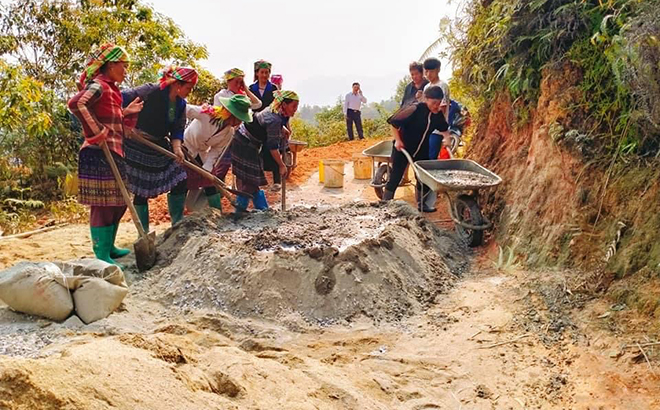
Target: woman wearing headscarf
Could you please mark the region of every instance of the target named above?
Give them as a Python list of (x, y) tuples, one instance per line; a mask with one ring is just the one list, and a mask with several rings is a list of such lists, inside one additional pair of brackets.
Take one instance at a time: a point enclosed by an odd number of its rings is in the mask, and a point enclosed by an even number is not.
[[(268, 185), (264, 173), (262, 160), (259, 153), (264, 150), (268, 150), (277, 164), (280, 177), (287, 174), (287, 168), (284, 163), (279, 150), (283, 135), (283, 126), (297, 111), (299, 100), (298, 95), (292, 91), (275, 91), (274, 100), (270, 107), (260, 112), (255, 114), (252, 122), (242, 124), (235, 132), (232, 143), (232, 168), (237, 184), (238, 189), (253, 195), (253, 204), (256, 209), (269, 209), (264, 192), (259, 186)], [(239, 196), (236, 201), (238, 210), (246, 210), (248, 203), (248, 197)]]
[(180, 164), (184, 158), (182, 146), (186, 121), (186, 98), (192, 90), (198, 79), (198, 73), (191, 68), (173, 66), (162, 72), (158, 83), (150, 83), (122, 92), (124, 106), (138, 98), (144, 101), (144, 106), (138, 117), (136, 128), (149, 135), (151, 140), (162, 147), (171, 151), (178, 157), (176, 161), (134, 140), (126, 139), (124, 146), (126, 153), (126, 167), (129, 188), (134, 194), (134, 203), (139, 217), (146, 231), (148, 231), (149, 221), (148, 199), (167, 192), (168, 208), (172, 225), (182, 219), (187, 190), (186, 181), (186, 171)]
[[(249, 98), (250, 104), (250, 108), (254, 111), (260, 110), (262, 106), (262, 102), (246, 85), (244, 79), (246, 74), (238, 68), (232, 68), (224, 73), (223, 80), (223, 88), (214, 97), (214, 105), (219, 107), (221, 98), (230, 98), (235, 95), (245, 95)], [(224, 181), (225, 178), (231, 165), (231, 149), (228, 145), (220, 157), (220, 158), (214, 165), (213, 174)]]
[[(230, 98), (219, 97), (217, 106), (201, 106), (188, 105), (186, 109), (187, 117), (193, 120), (184, 132), (184, 145), (190, 156), (200, 162), (205, 170), (210, 172), (214, 170), (214, 164), (227, 149), (232, 139), (235, 128), (243, 122), (252, 122), (252, 116), (250, 109), (250, 101), (245, 95), (235, 95)], [(192, 190), (203, 187), (210, 207), (221, 209), (221, 197), (216, 188), (194, 171), (188, 171), (188, 188)]]
[(272, 64), (264, 60), (260, 60), (254, 63), (254, 83), (250, 85), (249, 90), (261, 100), (263, 106), (259, 109), (255, 109), (255, 113), (263, 110), (270, 106), (274, 100), (274, 93), (278, 89), (270, 80)]
[[(261, 100), (263, 104), (261, 108), (254, 111), (259, 112), (272, 104), (275, 99), (274, 94), (279, 88), (271, 82), (271, 74), (272, 64), (264, 60), (260, 60), (254, 63), (254, 76), (255, 82), (250, 86), (250, 90)], [(273, 189), (277, 191), (281, 182), (281, 176), (279, 172), (279, 166), (269, 150), (263, 150), (261, 154), (263, 161), (263, 170), (272, 172), (273, 178)], [(287, 120), (283, 125), (286, 140), (290, 134)], [(280, 148), (284, 149), (284, 144), (281, 144)]]
[(117, 264), (113, 259), (127, 255), (131, 251), (114, 246), (119, 223), (127, 208), (118, 185), (102, 149), (98, 146), (103, 142), (106, 143), (121, 174), (124, 175), (123, 145), (124, 127), (133, 127), (143, 104), (138, 98), (126, 107), (122, 109), (122, 97), (117, 85), (123, 82), (130, 59), (124, 49), (109, 43), (104, 45), (91, 57), (80, 79), (79, 86), (81, 91), (68, 101), (68, 107), (82, 125), (85, 140), (79, 153), (78, 175), (79, 179), (79, 202), (90, 207), (90, 228), (94, 254), (99, 259), (109, 263)]
[(260, 110), (263, 105), (261, 101), (247, 86), (244, 79), (246, 74), (241, 70), (237, 68), (232, 68), (224, 73), (223, 77), (222, 86), (223, 87), (214, 97), (214, 106), (220, 106), (220, 98), (230, 98), (234, 95), (239, 94), (246, 95), (249, 99), (251, 104), (250, 108), (254, 111)]

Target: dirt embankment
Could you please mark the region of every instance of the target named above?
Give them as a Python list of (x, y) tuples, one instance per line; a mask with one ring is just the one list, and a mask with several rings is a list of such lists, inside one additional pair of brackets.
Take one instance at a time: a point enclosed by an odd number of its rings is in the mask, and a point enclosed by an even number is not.
[(532, 267), (577, 267), (588, 272), (585, 282), (601, 290), (606, 289), (615, 277), (621, 278), (633, 276), (639, 272), (645, 279), (616, 293), (615, 300), (637, 307), (648, 314), (660, 317), (659, 279), (660, 257), (660, 166), (647, 162), (612, 162), (611, 158), (593, 159), (589, 138), (575, 130), (587, 121), (574, 105), (579, 92), (580, 72), (567, 63), (561, 69), (545, 71), (538, 104), (526, 126), (517, 125), (513, 105), (505, 95), (496, 101), (479, 126), (467, 155), (502, 176), (504, 183), (487, 196), (487, 213), (497, 218), (498, 243), (510, 248), (520, 262)]

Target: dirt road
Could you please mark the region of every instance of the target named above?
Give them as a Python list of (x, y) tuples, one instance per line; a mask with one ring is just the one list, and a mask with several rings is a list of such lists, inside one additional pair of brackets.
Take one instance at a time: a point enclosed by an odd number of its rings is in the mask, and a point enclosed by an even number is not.
[[(72, 323), (57, 324), (20, 315), (0, 306), (0, 355), (0, 395), (0, 409), (417, 409), (660, 409), (658, 364), (638, 360), (639, 352), (621, 346), (639, 339), (634, 335), (617, 335), (607, 323), (613, 312), (601, 301), (572, 292), (567, 280), (574, 272), (526, 272), (510, 267), (495, 268), (495, 244), (487, 248), (470, 255), (471, 267), (448, 291), (436, 295), (434, 305), (396, 321), (375, 321), (362, 317), (340, 325), (320, 326), (292, 317), (274, 320), (239, 318), (217, 310), (191, 308), (179, 309), (157, 303), (137, 291), (142, 286), (133, 286), (122, 310), (87, 327)], [(64, 229), (2, 244), (0, 265), (8, 266), (23, 258), (34, 260), (64, 259), (91, 255), (86, 226), (71, 226)], [(291, 205), (341, 204), (359, 198), (370, 199), (373, 194), (362, 182), (352, 181), (346, 190), (326, 190), (317, 184), (314, 174), (303, 188), (291, 191)], [(122, 224), (120, 242), (127, 246), (134, 238), (130, 224)], [(131, 280), (148, 283), (135, 275)], [(400, 193), (409, 200), (411, 191)], [(431, 218), (442, 219), (441, 212)]]

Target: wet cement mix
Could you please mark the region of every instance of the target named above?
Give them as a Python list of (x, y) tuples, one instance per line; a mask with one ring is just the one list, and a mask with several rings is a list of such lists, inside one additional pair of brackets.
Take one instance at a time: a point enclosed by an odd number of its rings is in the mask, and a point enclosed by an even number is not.
[(457, 187), (482, 186), (490, 186), (496, 183), (496, 179), (490, 176), (470, 171), (462, 170), (425, 170), (435, 179), (445, 185)]
[(166, 231), (158, 245), (160, 262), (147, 278), (137, 284), (147, 296), (171, 306), (187, 309), (218, 309), (240, 317), (255, 317), (320, 324), (343, 323), (359, 316), (365, 316), (377, 322), (396, 320), (419, 312), (440, 293), (447, 290), (467, 268), (467, 251), (452, 233), (439, 230), (403, 202), (386, 203), (360, 203), (328, 208), (300, 207), (283, 213), (265, 212), (251, 213), (238, 220), (222, 217), (213, 211), (187, 218), (173, 229)]

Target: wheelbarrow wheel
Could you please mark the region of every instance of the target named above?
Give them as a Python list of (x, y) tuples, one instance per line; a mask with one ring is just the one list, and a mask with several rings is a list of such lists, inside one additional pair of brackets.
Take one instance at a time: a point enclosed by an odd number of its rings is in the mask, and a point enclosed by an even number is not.
[(378, 198), (381, 199), (383, 198), (383, 194), (384, 186), (388, 181), (390, 172), (391, 172), (391, 168), (386, 164), (382, 164), (376, 171), (373, 181), (372, 181), (374, 185), (381, 185), (374, 188), (375, 192)]
[[(460, 220), (472, 225), (478, 226), (484, 224), (483, 216), (479, 206), (475, 199), (468, 195), (461, 195), (456, 198), (455, 207), (457, 216)], [(465, 228), (457, 224), (455, 227), (457, 233), (466, 244), (471, 247), (476, 247), (481, 245), (483, 241), (483, 230), (474, 230)]]

